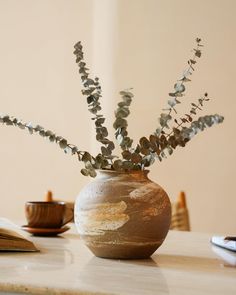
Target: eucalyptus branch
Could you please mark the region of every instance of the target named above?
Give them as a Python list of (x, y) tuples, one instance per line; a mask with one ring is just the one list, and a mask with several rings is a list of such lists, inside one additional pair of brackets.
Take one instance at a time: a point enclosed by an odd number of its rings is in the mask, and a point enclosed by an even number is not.
[(165, 132), (165, 134), (167, 138), (171, 136), (174, 132), (173, 130), (175, 129), (179, 129), (179, 127), (183, 127), (183, 125), (187, 123), (191, 123), (193, 120), (192, 116), (197, 114), (198, 109), (199, 110), (203, 110), (200, 108), (203, 107), (203, 103), (206, 101), (209, 101), (208, 95), (206, 92), (203, 97), (199, 98), (197, 103), (193, 103), (191, 104), (192, 106), (189, 112), (190, 113), (185, 114), (185, 117), (180, 118), (180, 123), (175, 117), (174, 122), (176, 123), (176, 127), (174, 127), (172, 131), (166, 134)]
[(103, 125), (105, 121), (105, 119), (103, 115), (99, 113), (102, 110), (100, 102), (101, 92), (101, 86), (99, 82), (99, 78), (96, 77), (94, 80), (89, 77), (89, 69), (85, 66), (83, 48), (80, 41), (74, 45), (75, 50), (74, 53), (76, 57), (76, 63), (78, 64), (79, 70), (84, 88), (81, 93), (86, 96), (88, 105), (89, 107), (89, 111), (96, 117), (91, 117), (94, 121), (96, 129), (96, 140), (104, 145), (101, 148), (102, 155), (107, 158), (112, 162), (112, 152), (115, 147), (113, 142), (108, 139), (108, 132), (107, 128)]
[[(193, 117), (202, 109), (204, 102), (209, 100), (206, 92), (203, 97), (199, 98), (197, 103), (192, 103), (190, 112), (181, 117), (172, 116), (172, 112), (177, 113), (175, 106), (180, 103), (179, 99), (184, 95), (185, 89), (185, 83), (190, 81), (189, 76), (193, 73), (197, 58), (201, 58), (201, 39), (196, 38), (197, 46), (193, 49), (194, 53), (193, 57), (188, 60), (188, 67), (185, 71), (182, 78), (174, 85), (174, 91), (169, 93), (168, 108), (161, 113), (159, 118), (160, 126), (155, 132), (148, 137), (141, 137), (135, 148), (132, 147), (133, 140), (128, 135), (128, 125), (127, 118), (130, 113), (130, 106), (132, 101), (133, 95), (129, 90), (121, 91), (122, 101), (119, 102), (115, 114), (115, 120), (113, 126), (115, 130), (115, 136), (122, 151), (122, 157), (120, 158), (112, 154), (115, 147), (114, 143), (108, 139), (108, 133), (107, 129), (104, 125), (105, 119), (100, 113), (101, 109), (100, 99), (101, 95), (101, 87), (98, 78), (92, 79), (89, 76), (89, 71), (84, 60), (83, 48), (80, 41), (75, 46), (76, 61), (84, 88), (81, 93), (86, 96), (89, 110), (93, 115), (92, 120), (94, 120), (96, 131), (96, 139), (102, 144), (100, 153), (94, 157), (88, 152), (79, 150), (77, 146), (71, 144), (63, 137), (58, 135), (50, 130), (48, 130), (39, 125), (34, 125), (31, 123), (25, 123), (17, 118), (6, 115), (0, 116), (0, 123), (11, 126), (15, 126), (21, 129), (28, 130), (30, 134), (34, 133), (46, 138), (51, 142), (55, 142), (64, 152), (76, 156), (78, 160), (83, 162), (85, 167), (81, 171), (82, 175), (96, 177), (96, 169), (107, 169), (119, 171), (142, 170), (154, 163), (157, 158), (160, 161), (173, 153), (178, 146), (184, 147), (195, 135), (209, 127), (223, 122), (224, 118), (217, 114), (200, 117), (193, 121)], [(165, 132), (166, 128), (170, 132)]]
[(188, 141), (190, 141), (195, 135), (209, 127), (214, 126), (212, 125), (223, 123), (224, 117), (217, 114), (213, 115), (208, 115), (201, 117), (194, 121), (192, 121), (190, 127), (182, 127), (181, 129), (173, 128), (173, 133), (169, 136), (165, 136), (163, 133), (161, 136), (155, 135), (151, 135), (149, 140), (143, 136), (141, 144), (143, 156), (141, 162), (143, 166), (141, 168), (149, 166), (154, 163), (156, 158), (162, 162), (162, 159), (167, 157), (167, 155), (171, 155), (178, 145), (179, 146), (184, 147)]
[(168, 108), (167, 108), (163, 110), (167, 112), (165, 113), (161, 113), (161, 114), (158, 120), (160, 124), (160, 127), (156, 129), (155, 133), (156, 135), (160, 135), (162, 131), (166, 128), (170, 128), (168, 124), (172, 119), (171, 113), (174, 111), (176, 114), (177, 112), (175, 108), (176, 105), (181, 103), (182, 102), (178, 99), (184, 96), (184, 91), (185, 93), (186, 88), (184, 84), (187, 82), (191, 81), (188, 77), (193, 74), (194, 69), (194, 65), (197, 63), (196, 59), (201, 57), (201, 52), (200, 47), (202, 47), (201, 41), (200, 37), (196, 39), (197, 46), (193, 49), (194, 53), (194, 54), (192, 58), (188, 60), (188, 67), (184, 72), (182, 77), (174, 85), (174, 91), (170, 93), (169, 94), (170, 97), (168, 101)]
[(211, 127), (214, 125), (222, 123), (224, 121), (224, 117), (217, 114), (213, 115), (208, 115), (200, 117), (196, 120), (191, 122), (191, 123), (190, 127), (183, 127), (178, 133), (180, 134), (177, 134), (176, 139), (179, 146), (184, 147), (186, 143), (192, 139), (195, 135), (204, 130), (207, 128)]
[(208, 115), (200, 117), (196, 120), (191, 122), (191, 125), (188, 127), (183, 127), (180, 129), (175, 128), (173, 129), (173, 133), (170, 137), (166, 137), (166, 144), (161, 151), (161, 155), (166, 158), (166, 152), (167, 150), (168, 154), (172, 154), (174, 149), (178, 146), (184, 147), (188, 141), (190, 141), (195, 135), (209, 127), (212, 127), (213, 125), (222, 123), (224, 119), (225, 118), (217, 114), (213, 115)]
[(34, 125), (30, 122), (28, 123), (24, 122), (13, 116), (5, 115), (0, 115), (0, 123), (10, 126), (14, 126), (19, 128), (23, 130), (27, 130), (31, 134), (37, 134), (44, 138), (49, 140), (49, 142), (53, 142), (57, 144), (66, 154), (76, 155), (79, 161), (83, 161), (85, 165), (85, 168), (81, 170), (82, 174), (88, 176), (95, 177), (96, 175), (95, 169), (100, 168), (104, 168), (108, 166), (106, 159), (101, 155), (96, 156), (95, 158), (89, 153), (85, 151), (80, 151), (76, 145), (68, 143), (68, 140), (63, 137), (58, 135), (52, 131), (45, 128), (39, 125)]

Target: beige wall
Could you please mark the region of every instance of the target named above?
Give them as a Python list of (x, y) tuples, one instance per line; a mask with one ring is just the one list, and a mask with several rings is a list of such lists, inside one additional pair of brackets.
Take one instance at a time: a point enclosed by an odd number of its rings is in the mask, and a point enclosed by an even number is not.
[[(0, 111), (16, 115), (25, 120), (31, 120), (53, 130), (66, 137), (71, 142), (79, 145), (82, 150), (89, 148), (90, 142), (90, 121), (86, 111), (86, 101), (81, 98), (81, 86), (73, 53), (73, 45), (81, 39), (86, 47), (86, 53), (88, 60), (92, 60), (93, 1), (53, 0), (36, 1), (26, 0), (6, 1), (0, 0), (0, 34), (1, 38), (0, 61), (0, 79), (1, 83), (0, 92), (1, 106)], [(89, 179), (81, 176), (80, 171), (81, 167), (75, 159), (66, 155), (56, 146), (47, 142), (36, 136), (30, 136), (20, 130), (1, 126), (0, 131), (1, 142), (0, 147), (0, 154), (1, 168), (0, 177), (1, 181), (0, 190), (1, 201), (0, 214), (10, 218), (23, 218), (25, 200), (36, 200), (43, 199), (45, 191), (49, 188), (53, 190), (58, 197), (73, 200), (80, 189)]]
[[(234, 116), (235, 104), (234, 86), (236, 63), (235, 58), (236, 0), (202, 0), (197, 2), (192, 0), (139, 0), (49, 1), (6, 1), (0, 0), (0, 34), (1, 38), (0, 57), (0, 99), (2, 112), (11, 113), (53, 129), (84, 149), (97, 150), (97, 145), (90, 135), (94, 134), (86, 110), (86, 104), (80, 93), (80, 82), (77, 74), (72, 51), (73, 44), (78, 40), (82, 40), (85, 46), (87, 59), (96, 75), (100, 76), (104, 89), (103, 101), (105, 114), (108, 118), (108, 126), (112, 125), (114, 104), (118, 101), (118, 90), (129, 87), (134, 87), (135, 98), (131, 109), (129, 134), (136, 140), (143, 135), (148, 135), (156, 128), (158, 115), (165, 105), (168, 92), (172, 90), (173, 84), (182, 72), (191, 53), (195, 37), (201, 37), (205, 45), (203, 56), (196, 67), (192, 82), (187, 89), (186, 103), (179, 108), (181, 114), (189, 108), (189, 104), (207, 90), (212, 99), (205, 107), (203, 113), (222, 113), (226, 118), (223, 125), (215, 127), (197, 136), (186, 148), (177, 150), (169, 159), (152, 167), (150, 177), (165, 188), (173, 201), (181, 189), (185, 190), (187, 194), (193, 230), (223, 233), (235, 233), (236, 223), (235, 218), (236, 198), (234, 194), (234, 175), (236, 139), (234, 133), (235, 120)], [(72, 201), (80, 189), (88, 180), (80, 175), (81, 166), (72, 158), (63, 154), (56, 146), (43, 142), (42, 138), (31, 137), (14, 128), (0, 127), (0, 139), (1, 182), (0, 189), (1, 201), (0, 216), (4, 215), (9, 218), (22, 218), (24, 201), (31, 199), (41, 199), (47, 187), (53, 189), (58, 196)]]

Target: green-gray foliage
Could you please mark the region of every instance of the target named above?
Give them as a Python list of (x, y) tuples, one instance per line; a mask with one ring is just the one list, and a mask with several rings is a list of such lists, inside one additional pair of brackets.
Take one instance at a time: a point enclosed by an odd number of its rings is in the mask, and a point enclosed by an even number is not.
[(128, 123), (126, 119), (130, 113), (129, 107), (132, 101), (133, 94), (130, 92), (131, 88), (130, 90), (126, 90), (119, 92), (122, 97), (122, 101), (118, 103), (118, 106), (116, 111), (115, 112), (115, 118), (116, 118), (114, 123), (113, 126), (115, 130), (115, 136), (120, 146), (124, 151), (129, 150), (132, 146), (133, 140), (129, 137), (128, 136), (128, 130), (127, 132)]
[(99, 82), (99, 78), (95, 76), (95, 79), (90, 78), (89, 74), (89, 70), (86, 66), (84, 59), (83, 46), (82, 48), (81, 42), (77, 42), (74, 47), (75, 48), (74, 53), (76, 57), (76, 62), (79, 68), (79, 75), (80, 73), (82, 83), (84, 87), (82, 90), (82, 94), (86, 97), (88, 105), (88, 110), (93, 114), (92, 120), (94, 120), (96, 131), (96, 139), (103, 145), (101, 148), (101, 153), (107, 158), (112, 159), (112, 152), (115, 147), (113, 142), (108, 139), (108, 130), (104, 125), (105, 119), (103, 115), (99, 112), (102, 110), (100, 102), (101, 92), (101, 86)]
[(101, 143), (101, 153), (95, 156), (86, 151), (80, 151), (78, 147), (72, 144), (68, 143), (68, 140), (50, 130), (48, 130), (39, 125), (35, 125), (31, 123), (26, 123), (19, 119), (8, 115), (0, 115), (0, 123), (10, 126), (15, 126), (28, 131), (31, 134), (37, 134), (52, 142), (56, 143), (66, 154), (70, 154), (76, 156), (78, 160), (84, 162), (84, 168), (81, 169), (81, 173), (85, 176), (96, 177), (96, 169), (107, 169), (119, 171), (140, 170), (144, 169), (154, 163), (156, 159), (160, 161), (173, 153), (178, 146), (183, 147), (197, 134), (209, 127), (223, 122), (224, 118), (218, 114), (202, 116), (194, 120), (193, 119), (202, 108), (205, 102), (209, 100), (207, 92), (195, 102), (191, 104), (189, 112), (183, 116), (176, 118), (177, 111), (176, 106), (181, 103), (181, 99), (185, 94), (186, 88), (185, 84), (191, 81), (189, 77), (193, 74), (195, 64), (202, 54), (201, 49), (201, 39), (197, 38), (196, 41), (197, 45), (193, 50), (193, 55), (188, 61), (188, 66), (179, 80), (174, 84), (173, 91), (169, 93), (169, 97), (167, 101), (168, 105), (160, 115), (158, 120), (160, 125), (157, 128), (154, 133), (147, 137), (142, 136), (134, 148), (133, 141), (128, 135), (128, 123), (127, 118), (130, 113), (130, 107), (133, 96), (130, 89), (122, 91), (120, 93), (122, 100), (119, 102), (115, 111), (115, 120), (113, 126), (115, 130), (115, 137), (122, 151), (120, 158), (113, 154), (116, 145), (108, 138), (108, 131), (105, 125), (105, 119), (101, 112), (102, 109), (100, 101), (101, 95), (101, 86), (98, 78), (91, 79), (89, 71), (84, 60), (83, 48), (80, 42), (76, 43), (74, 52), (79, 69), (79, 72), (83, 86), (82, 93), (86, 98), (88, 106), (88, 110), (91, 112), (96, 131), (96, 140)]

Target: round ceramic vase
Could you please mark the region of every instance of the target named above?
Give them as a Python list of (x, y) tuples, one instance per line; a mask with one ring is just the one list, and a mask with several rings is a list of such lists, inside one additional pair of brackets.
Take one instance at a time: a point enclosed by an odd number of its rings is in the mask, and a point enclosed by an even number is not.
[(163, 242), (168, 232), (171, 219), (171, 208), (170, 201), (166, 192), (157, 184), (147, 178), (148, 171), (119, 172), (102, 170), (96, 178), (86, 186), (82, 190), (77, 198), (75, 206), (75, 221), (77, 229), (81, 237), (87, 246), (96, 256), (105, 258), (128, 259), (133, 259), (146, 258), (150, 257)]

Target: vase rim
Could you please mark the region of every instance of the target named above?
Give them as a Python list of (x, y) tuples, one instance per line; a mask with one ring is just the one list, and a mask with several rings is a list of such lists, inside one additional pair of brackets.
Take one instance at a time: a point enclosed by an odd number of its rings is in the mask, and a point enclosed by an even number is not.
[(99, 169), (98, 172), (101, 173), (119, 174), (142, 174), (146, 175), (151, 171), (147, 169), (143, 170), (137, 170), (123, 171), (119, 171), (108, 169)]

